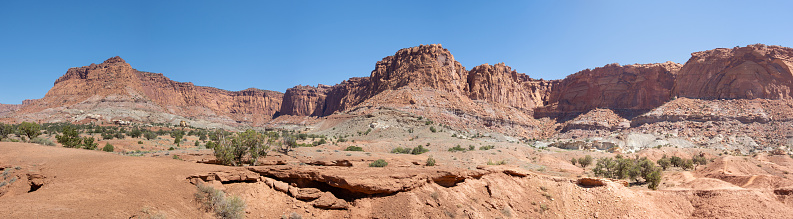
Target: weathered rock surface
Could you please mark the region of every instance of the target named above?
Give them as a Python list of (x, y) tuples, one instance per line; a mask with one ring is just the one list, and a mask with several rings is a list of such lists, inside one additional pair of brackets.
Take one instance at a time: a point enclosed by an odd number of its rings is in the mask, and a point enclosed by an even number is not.
[(555, 116), (559, 114), (573, 114), (584, 113), (595, 108), (606, 108), (630, 114), (634, 111), (649, 110), (661, 105), (671, 99), (671, 91), (675, 82), (675, 75), (682, 65), (672, 62), (664, 63), (626, 65), (612, 64), (590, 70), (588, 69), (569, 76), (562, 80), (554, 87), (548, 99), (550, 106), (538, 109), (539, 113), (534, 116)]
[(230, 123), (242, 122), (254, 125), (269, 121), (280, 108), (282, 95), (280, 92), (261, 90), (253, 88), (234, 92), (210, 87), (196, 86), (189, 82), (175, 82), (160, 74), (138, 71), (134, 69), (120, 57), (113, 57), (100, 64), (93, 64), (86, 66), (69, 69), (66, 74), (56, 80), (54, 86), (42, 99), (27, 101), (20, 111), (24, 113), (37, 112), (47, 109), (62, 107), (68, 107), (78, 104), (112, 102), (138, 104), (154, 104), (162, 111), (187, 117), (226, 117), (231, 119)]
[(723, 48), (693, 53), (690, 59), (680, 71), (673, 92), (673, 96), (704, 99), (752, 99), (756, 98), (775, 99), (791, 99), (791, 89), (793, 85), (793, 49), (779, 46), (768, 46), (759, 44), (742, 47), (737, 47), (730, 49)]

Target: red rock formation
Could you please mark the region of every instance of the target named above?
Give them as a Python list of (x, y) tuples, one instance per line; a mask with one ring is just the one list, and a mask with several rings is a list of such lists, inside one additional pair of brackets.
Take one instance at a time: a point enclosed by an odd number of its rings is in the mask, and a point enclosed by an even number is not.
[(189, 117), (205, 114), (207, 109), (217, 116), (226, 116), (236, 121), (255, 124), (269, 121), (280, 108), (282, 94), (280, 92), (251, 89), (233, 92), (210, 87), (196, 86), (189, 82), (175, 82), (160, 74), (138, 71), (134, 69), (120, 57), (113, 57), (102, 63), (71, 69), (56, 81), (52, 89), (41, 99), (26, 102), (22, 112), (36, 112), (46, 109), (73, 105), (78, 103), (114, 101), (119, 102), (146, 103), (153, 103), (170, 113)]
[(736, 47), (732, 49), (723, 48), (693, 53), (691, 58), (680, 71), (673, 92), (674, 96), (705, 99), (751, 99), (755, 98), (776, 99), (791, 99), (791, 88), (793, 88), (793, 49), (779, 46), (768, 46), (759, 44), (743, 47)]
[(554, 114), (581, 113), (597, 108), (607, 108), (615, 110), (649, 110), (661, 105), (671, 99), (671, 91), (675, 82), (675, 75), (682, 65), (672, 62), (653, 64), (640, 64), (620, 66), (619, 64), (611, 64), (591, 70), (587, 69), (567, 77), (553, 87), (549, 101), (551, 106), (539, 110), (541, 116)]
[(547, 104), (547, 98), (550, 94), (555, 81), (535, 80), (524, 74), (518, 73), (503, 63), (493, 65), (484, 64), (475, 67), (468, 72), (466, 90), (468, 95), (471, 99), (503, 104), (514, 107), (527, 109), (531, 109)]

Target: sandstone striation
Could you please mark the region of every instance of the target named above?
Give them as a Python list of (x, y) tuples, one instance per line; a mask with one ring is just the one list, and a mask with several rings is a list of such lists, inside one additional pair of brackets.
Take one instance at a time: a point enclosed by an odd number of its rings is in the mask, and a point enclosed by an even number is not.
[(21, 113), (31, 113), (53, 108), (74, 106), (77, 104), (88, 105), (87, 111), (95, 103), (112, 102), (136, 104), (153, 104), (159, 110), (187, 117), (214, 116), (226, 117), (235, 122), (242, 122), (250, 124), (260, 124), (269, 120), (280, 108), (283, 93), (252, 88), (241, 91), (228, 91), (210, 87), (196, 86), (189, 82), (175, 82), (160, 74), (139, 71), (134, 69), (120, 57), (113, 57), (100, 64), (93, 64), (86, 66), (69, 69), (66, 74), (56, 80), (52, 89), (41, 99), (26, 102), (24, 108), (20, 109)]
[(773, 99), (791, 99), (791, 87), (793, 87), (793, 49), (779, 46), (768, 46), (759, 44), (743, 47), (736, 47), (732, 49), (723, 48), (693, 53), (691, 58), (679, 72), (673, 92), (673, 96), (704, 99), (752, 99), (756, 98)]
[(541, 108), (535, 117), (554, 116), (569, 114), (580, 114), (596, 108), (607, 108), (630, 116), (636, 112), (652, 109), (671, 99), (671, 91), (675, 82), (675, 75), (682, 65), (672, 62), (664, 63), (626, 65), (612, 64), (590, 70), (588, 69), (569, 76), (561, 81), (553, 89), (549, 98), (550, 106)]

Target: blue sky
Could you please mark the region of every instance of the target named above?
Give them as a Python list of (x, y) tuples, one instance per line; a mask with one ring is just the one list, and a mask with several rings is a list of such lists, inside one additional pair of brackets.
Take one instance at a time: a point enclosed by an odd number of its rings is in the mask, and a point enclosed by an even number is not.
[(481, 64), (503, 62), (519, 72), (529, 74), (532, 78), (559, 79), (583, 69), (599, 67), (611, 63), (631, 64), (671, 61), (685, 63), (692, 52), (760, 43), (793, 47), (793, 4), (786, 1), (281, 1), (82, 1), (0, 1), (0, 103), (20, 103), (25, 99), (40, 99), (67, 69), (101, 62), (113, 56), (120, 56), (138, 70), (162, 73), (174, 80), (231, 90), (242, 90), (250, 87), (280, 91), (296, 85), (336, 84), (350, 77), (369, 76), (376, 62), (400, 49), (425, 44), (442, 44), (468, 69)]

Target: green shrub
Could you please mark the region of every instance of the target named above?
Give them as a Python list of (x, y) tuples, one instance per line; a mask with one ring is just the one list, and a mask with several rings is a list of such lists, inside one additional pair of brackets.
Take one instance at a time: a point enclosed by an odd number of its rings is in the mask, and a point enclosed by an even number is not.
[(379, 159), (369, 164), (369, 167), (384, 167), (388, 165), (388, 164), (385, 160), (381, 159)]
[[(256, 165), (260, 156), (261, 157), (266, 156), (270, 149), (270, 145), (267, 140), (264, 134), (249, 129), (244, 132), (237, 133), (233, 135), (226, 140), (214, 145), (213, 149), (216, 157), (222, 164), (238, 166), (244, 163), (244, 158), (249, 157), (248, 163), (252, 165)], [(292, 138), (291, 143), (295, 143), (289, 147), (296, 145), (294, 138)]]
[(36, 137), (41, 134), (41, 127), (39, 124), (27, 122), (22, 122), (19, 126), (19, 128), (18, 128), (20, 132), (28, 137), (28, 139), (32, 139)]
[(584, 156), (586, 157), (579, 158), (578, 163), (584, 168), (585, 168), (591, 164), (593, 160), (593, 158), (589, 155)]
[(671, 162), (670, 159), (665, 156), (667, 155), (664, 155), (661, 159), (657, 160), (656, 163), (661, 166), (663, 170), (667, 170), (667, 168), (671, 166)]
[(399, 147), (392, 149), (391, 153), (400, 154), (410, 154), (412, 152), (412, 148), (406, 147), (404, 148), (400, 146), (401, 147)]
[(114, 146), (112, 144), (106, 143), (106, 144), (102, 149), (102, 151), (109, 152), (114, 152)]
[(475, 150), (475, 146), (473, 145), (469, 145), (469, 151), (471, 151)]
[(31, 142), (34, 143), (42, 145), (51, 146), (55, 146), (55, 143), (48, 139), (44, 138), (37, 137), (33, 139), (32, 138)]
[(143, 135), (145, 139), (150, 140), (157, 138), (157, 135), (155, 133), (148, 131), (143, 134)]
[(485, 145), (487, 146), (482, 146), (478, 149), (481, 150), (488, 150), (493, 149), (496, 147), (493, 145)]
[(459, 145), (455, 145), (457, 146), (448, 149), (449, 152), (464, 151), (465, 151), (467, 150)]
[(571, 158), (571, 163), (574, 165), (576, 165), (577, 161), (577, 159), (575, 158)]
[(361, 148), (363, 147), (353, 146), (349, 146), (345, 149), (343, 150), (346, 151), (365, 151)]
[(215, 189), (213, 187), (199, 183), (197, 186), (197, 191), (195, 194), (196, 200), (203, 205), (206, 210), (214, 212), (218, 218), (229, 218), (233, 219), (240, 218), (244, 218), (246, 205), (244, 201), (239, 196), (227, 196), (223, 191)]
[(430, 150), (426, 148), (425, 148), (421, 145), (420, 145), (415, 148), (412, 149), (410, 153), (414, 155), (422, 154), (427, 152)]
[(64, 147), (71, 148), (79, 147), (81, 144), (82, 138), (78, 137), (78, 133), (76, 130), (73, 126), (65, 126), (62, 130), (63, 135), (57, 135), (56, 138), (57, 142), (63, 145)]
[(431, 132), (435, 133), (436, 132), (437, 132), (436, 128), (434, 126), (430, 126), (430, 128), (429, 128)]
[(143, 142), (142, 141), (138, 141), (137, 144), (143, 144)]
[(129, 131), (128, 135), (133, 138), (137, 138), (141, 136), (142, 135), (142, 131), (140, 129), (136, 128), (133, 129)]
[(435, 166), (436, 164), (436, 160), (431, 156), (429, 156), (426, 162), (426, 166)]
[(93, 142), (96, 140), (92, 137), (83, 137), (83, 142), (82, 147), (85, 149), (92, 150), (96, 150), (97, 146), (98, 148), (98, 143)]

